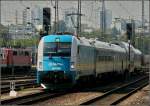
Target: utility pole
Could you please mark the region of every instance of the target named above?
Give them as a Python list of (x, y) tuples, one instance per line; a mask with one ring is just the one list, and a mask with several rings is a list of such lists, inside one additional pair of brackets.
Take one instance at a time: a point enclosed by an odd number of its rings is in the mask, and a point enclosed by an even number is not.
[(15, 30), (14, 43), (14, 47), (16, 45), (15, 38), (16, 40), (17, 31), (18, 27), (17, 29), (18, 25), (18, 11), (16, 9), (16, 15), (15, 13), (16, 17), (16, 25)]
[[(2, 8), (1, 7), (1, 0), (0, 1), (0, 16), (1, 16), (1, 12)], [(0, 25), (1, 23), (1, 17), (0, 18)]]
[[(73, 25), (76, 30), (75, 34), (78, 36), (81, 31), (82, 30), (79, 31), (80, 28), (81, 30), (81, 20), (79, 24), (79, 15), (82, 16), (83, 16), (83, 14), (75, 13), (69, 13), (71, 14), (67, 14), (67, 16), (71, 16), (71, 20), (73, 24)], [(76, 26), (72, 17), (73, 15), (77, 15), (77, 24)]]
[(103, 39), (105, 37), (106, 25), (106, 21), (105, 8), (105, 2), (106, 1), (102, 0), (102, 27), (101, 31), (102, 37)]
[(144, 0), (142, 0), (142, 32), (140, 38), (141, 42), (140, 47), (142, 51), (143, 53), (144, 51), (144, 40), (142, 39), (144, 36)]
[(81, 0), (78, 0), (78, 8), (77, 13), (70, 13), (66, 15), (69, 16), (70, 16), (76, 15), (77, 17), (77, 24), (75, 25), (71, 16), (71, 18), (71, 20), (74, 26), (75, 29), (76, 27), (76, 32), (75, 33), (77, 36), (78, 37), (81, 31), (81, 16), (83, 16), (83, 14), (81, 12)]
[(54, 28), (54, 33), (56, 33), (56, 0), (55, 1), (55, 6), (54, 7), (55, 11), (55, 15)]
[(142, 0), (142, 37), (144, 34), (144, 0)]
[(81, 0), (79, 0), (79, 33), (81, 33)]
[(135, 48), (135, 23), (134, 19), (131, 19), (132, 29), (131, 42), (131, 43)]
[(78, 0), (78, 9), (77, 22), (77, 35), (78, 37), (81, 31), (81, 0)]
[(16, 9), (16, 26), (18, 23), (18, 11)]
[[(149, 35), (150, 33), (150, 10), (149, 12)], [(150, 0), (149, 1), (149, 11), (150, 9)]]
[(56, 6), (57, 16), (56, 14), (57, 18), (56, 17), (57, 20), (57, 31), (59, 31), (59, 15), (58, 4), (58, 0), (56, 0), (57, 4), (56, 2)]
[(54, 33), (56, 33), (57, 32), (59, 27), (59, 23), (58, 22), (59, 18), (58, 5), (58, 0), (55, 0), (55, 7), (54, 5), (55, 13), (55, 18), (54, 27), (55, 25), (54, 29)]

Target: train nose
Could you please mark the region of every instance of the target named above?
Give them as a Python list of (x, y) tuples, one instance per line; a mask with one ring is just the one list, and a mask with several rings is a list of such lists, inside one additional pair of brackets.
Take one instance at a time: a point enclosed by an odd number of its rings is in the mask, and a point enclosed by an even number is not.
[(43, 84), (49, 83), (53, 83), (54, 84), (58, 83), (69, 82), (71, 80), (69, 76), (68, 78), (68, 74), (63, 71), (58, 71), (54, 70), (56, 71), (50, 71), (45, 74), (41, 74), (41, 78), (40, 83), (41, 81), (41, 86), (46, 89), (45, 86), (47, 86)]

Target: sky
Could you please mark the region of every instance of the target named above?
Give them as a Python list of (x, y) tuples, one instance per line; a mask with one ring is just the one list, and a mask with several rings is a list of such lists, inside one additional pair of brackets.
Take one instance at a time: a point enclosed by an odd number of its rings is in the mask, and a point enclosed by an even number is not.
[[(54, 1), (52, 2), (51, 0), (45, 1), (39, 1), (41, 0), (35, 1), (37, 0), (32, 1), (16, 0), (18, 1), (13, 0), (13, 1), (6, 0), (2, 0), (1, 3), (1, 16), (0, 16), (2, 24), (7, 25), (11, 23), (15, 23), (15, 15), (16, 9), (18, 12), (18, 23), (22, 24), (22, 11), (27, 7), (31, 7), (29, 8), (34, 9), (36, 6), (41, 7), (50, 7), (52, 10), (52, 21), (54, 21), (54, 10), (53, 5), (54, 7)], [(127, 19), (129, 16), (137, 20), (141, 20), (142, 14), (142, 9), (141, 0), (137, 1), (138, 0), (134, 0), (132, 1), (106, 1), (105, 4), (106, 9), (108, 9), (112, 11), (112, 18), (118, 17)], [(99, 12), (102, 6), (100, 1), (95, 1), (95, 0), (93, 1), (82, 1), (82, 14), (83, 12), (84, 16), (82, 16), (82, 23), (85, 23), (89, 25), (90, 26), (99, 27), (100, 21), (100, 12)], [(73, 8), (77, 8), (77, 1), (72, 1), (66, 0), (68, 1), (59, 1), (59, 18), (60, 20), (63, 19), (64, 15), (64, 11), (68, 10), (73, 7)], [(146, 18), (149, 22), (149, 2), (147, 1), (145, 1), (144, 6), (145, 6), (144, 10), (145, 14), (145, 20)]]

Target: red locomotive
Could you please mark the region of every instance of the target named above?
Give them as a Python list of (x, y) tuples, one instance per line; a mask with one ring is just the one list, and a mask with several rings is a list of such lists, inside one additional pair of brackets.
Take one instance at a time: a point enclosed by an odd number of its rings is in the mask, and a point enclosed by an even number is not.
[(32, 63), (31, 60), (31, 50), (29, 49), (22, 49), (18, 48), (20, 49), (16, 48), (18, 49), (12, 48), (0, 48), (0, 58), (1, 70), (1, 74), (4, 75), (10, 75), (12, 74), (12, 70), (14, 70), (13, 73), (14, 71), (14, 75), (21, 74), (23, 74), (28, 73), (31, 68)]

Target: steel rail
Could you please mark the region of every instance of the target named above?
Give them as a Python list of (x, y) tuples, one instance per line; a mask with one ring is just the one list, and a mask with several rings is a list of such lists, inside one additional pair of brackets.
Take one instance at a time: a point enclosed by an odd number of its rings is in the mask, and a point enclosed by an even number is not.
[[(16, 84), (15, 89), (17, 91), (28, 88), (38, 87), (40, 86), (35, 83), (28, 82), (30, 83), (20, 84)], [(10, 87), (8, 86), (4, 87), (2, 87), (1, 90), (1, 94), (8, 93), (10, 91)]]
[(24, 96), (11, 99), (3, 100), (1, 102), (2, 105), (29, 105), (30, 103), (30, 105), (41, 101), (56, 97), (66, 94), (66, 92), (58, 93), (54, 93), (44, 92), (40, 91), (42, 92), (37, 93)]
[[(79, 105), (87, 105), (92, 104), (105, 98), (120, 90), (133, 85), (134, 84), (139, 82), (140, 81), (145, 80), (143, 79), (148, 79), (148, 76), (145, 76), (137, 80), (131, 82), (123, 85), (119, 87), (113, 89), (105, 93), (104, 94), (94, 98), (90, 100), (84, 102)], [(113, 102), (112, 101), (112, 103), (113, 103)]]
[(132, 90), (132, 91), (128, 93), (124, 96), (113, 102), (111, 105), (116, 105), (120, 103), (124, 100), (126, 99), (133, 94), (136, 93), (136, 92), (144, 87), (150, 83), (147, 82), (143, 84), (134, 90)]
[(15, 84), (25, 83), (30, 82), (36, 82), (36, 79), (21, 79), (23, 80), (19, 79), (21, 80), (11, 80), (5, 81), (1, 81), (1, 86), (10, 85), (11, 82), (15, 82)]
[(1, 77), (0, 81), (1, 79), (1, 81), (5, 81), (13, 79), (13, 80), (24, 79), (32, 79), (37, 77), (35, 76), (18, 76), (12, 77), (4, 76), (6, 77)]
[(3, 100), (1, 100), (1, 104), (3, 105), (3, 104), (7, 105), (11, 104), (11, 105), (17, 101), (22, 100), (20, 99), (31, 98), (33, 96), (39, 96), (43, 94), (43, 92), (38, 92), (40, 93), (31, 94), (24, 96), (14, 98)]

